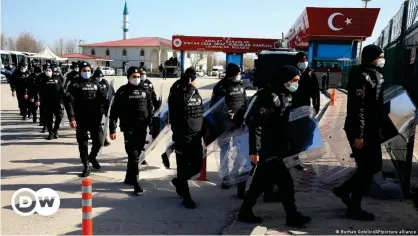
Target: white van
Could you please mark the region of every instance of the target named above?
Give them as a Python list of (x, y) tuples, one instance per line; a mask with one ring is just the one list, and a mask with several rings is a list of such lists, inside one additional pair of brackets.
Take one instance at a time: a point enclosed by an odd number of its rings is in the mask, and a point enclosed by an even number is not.
[(12, 58), (10, 53), (6, 51), (0, 50), (0, 63), (4, 66), (6, 67), (7, 66), (11, 65), (12, 61)]
[(16, 64), (17, 66), (20, 62), (24, 61), (27, 65), (28, 63), (29, 65), (28, 56), (21, 52), (15, 51), (7, 51), (10, 53), (12, 60), (12, 62)]
[(208, 75), (213, 76), (220, 76), (218, 75), (224, 71), (224, 70), (223, 66), (214, 66), (210, 72), (210, 74)]

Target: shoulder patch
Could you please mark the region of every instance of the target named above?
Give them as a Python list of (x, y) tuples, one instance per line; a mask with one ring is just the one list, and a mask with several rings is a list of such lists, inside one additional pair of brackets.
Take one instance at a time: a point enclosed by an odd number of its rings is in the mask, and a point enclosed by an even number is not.
[(357, 97), (364, 97), (364, 93), (363, 89), (357, 89), (356, 94)]

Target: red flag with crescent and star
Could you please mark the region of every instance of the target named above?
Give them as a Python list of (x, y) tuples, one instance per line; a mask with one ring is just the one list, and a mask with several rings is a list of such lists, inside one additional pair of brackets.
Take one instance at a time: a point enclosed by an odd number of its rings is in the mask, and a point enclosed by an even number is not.
[(353, 37), (367, 37), (371, 36), (380, 11), (380, 9), (374, 8), (318, 8), (308, 7), (306, 10), (309, 26), (310, 36)]

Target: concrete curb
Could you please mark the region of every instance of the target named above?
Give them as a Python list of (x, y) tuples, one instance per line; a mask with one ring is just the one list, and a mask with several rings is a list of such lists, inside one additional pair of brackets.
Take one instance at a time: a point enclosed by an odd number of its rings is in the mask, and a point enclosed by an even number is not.
[(317, 118), (318, 124), (319, 122), (322, 118), (324, 114), (330, 105), (330, 101), (328, 101), (323, 108), (319, 113), (317, 116)]
[(266, 228), (268, 227), (256, 226), (250, 234), (251, 235), (265, 235), (268, 229)]

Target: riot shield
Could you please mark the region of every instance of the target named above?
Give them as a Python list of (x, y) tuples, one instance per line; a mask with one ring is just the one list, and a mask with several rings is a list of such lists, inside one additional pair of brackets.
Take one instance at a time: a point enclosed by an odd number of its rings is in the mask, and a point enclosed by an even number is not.
[(245, 181), (249, 178), (252, 168), (251, 162), (249, 158), (248, 131), (245, 127), (222, 135), (215, 141), (207, 147), (207, 153), (215, 158), (216, 162), (218, 165), (220, 178), (225, 180), (223, 184), (229, 185), (233, 185)]
[(316, 160), (321, 158), (326, 152), (325, 145), (322, 138), (316, 118), (315, 110), (309, 106), (301, 106), (303, 107), (296, 108), (290, 111), (289, 117), (289, 121), (286, 127), (285, 133), (287, 134), (287, 139), (289, 146), (288, 152), (283, 160), (288, 168), (293, 167), (303, 162), (311, 163)]
[[(107, 96), (108, 108), (106, 116), (103, 116), (102, 119), (103, 131), (103, 135), (102, 146), (103, 146), (106, 138), (108, 133), (110, 118), (110, 114), (111, 108), (113, 101), (115, 93), (114, 82), (115, 81), (114, 79), (110, 82)], [(100, 155), (102, 155), (103, 149), (104, 148), (102, 147), (100, 151)]]
[(204, 111), (203, 129), (205, 129), (204, 143), (207, 146), (223, 134), (233, 127), (233, 122), (229, 120), (228, 110), (227, 106), (225, 102), (225, 98), (223, 97), (205, 112)]

